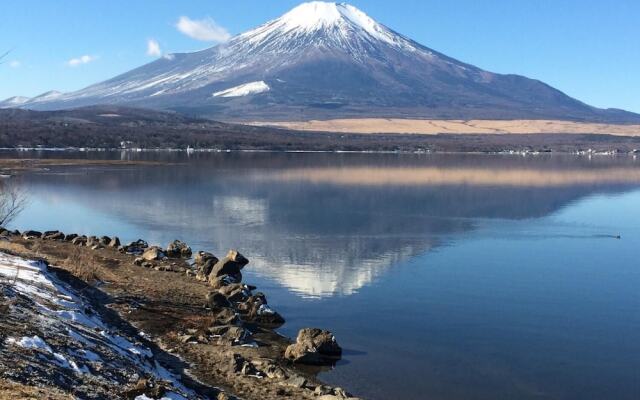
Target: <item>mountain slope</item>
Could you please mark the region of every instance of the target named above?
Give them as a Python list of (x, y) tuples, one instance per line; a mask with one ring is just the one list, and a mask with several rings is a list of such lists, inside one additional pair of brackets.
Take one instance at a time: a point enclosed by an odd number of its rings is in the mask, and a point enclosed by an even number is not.
[[(421, 45), (378, 23), (356, 8), (346, 4), (313, 2), (300, 5), (281, 17), (233, 38), (227, 43), (194, 53), (173, 54), (104, 82), (48, 100), (26, 103), (26, 107), (41, 109), (67, 108), (95, 104), (119, 104), (185, 111), (196, 114), (231, 120), (303, 120), (317, 118), (357, 117), (478, 118), (526, 118), (567, 119), (614, 122), (640, 121), (639, 115), (617, 110), (601, 110), (584, 104), (541, 82), (516, 75), (495, 74), (456, 60)], [(231, 96), (220, 95), (230, 91)]]
[(6, 99), (2, 101), (0, 101), (0, 108), (9, 108), (18, 107), (26, 103), (30, 100), (28, 97), (20, 96), (13, 96), (11, 97)]

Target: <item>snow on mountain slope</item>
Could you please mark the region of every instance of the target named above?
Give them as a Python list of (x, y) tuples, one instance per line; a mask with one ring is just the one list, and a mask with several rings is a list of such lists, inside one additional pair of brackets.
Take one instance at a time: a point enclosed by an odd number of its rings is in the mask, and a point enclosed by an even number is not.
[(212, 95), (215, 97), (238, 97), (261, 93), (265, 92), (270, 90), (270, 87), (263, 81), (256, 81), (237, 86), (221, 91), (216, 92)]
[[(606, 121), (640, 121), (640, 116), (619, 110), (600, 110), (580, 102), (541, 82), (516, 75), (496, 74), (456, 60), (426, 47), (386, 27), (351, 5), (315, 1), (302, 4), (278, 18), (232, 38), (226, 43), (197, 52), (172, 54), (108, 80), (55, 98), (28, 102), (25, 107), (37, 109), (55, 109), (100, 104), (117, 104), (151, 108), (178, 110), (228, 120), (262, 120), (321, 119), (347, 117), (404, 117), (450, 119), (572, 119)], [(221, 95), (232, 88), (243, 95)], [(242, 85), (264, 83), (257, 89)]]
[(22, 96), (14, 96), (1, 101), (0, 102), (0, 108), (8, 108), (17, 107), (23, 104), (24, 104), (30, 100), (30, 98)]
[(53, 90), (52, 91), (48, 91), (32, 98), (28, 100), (30, 101), (25, 102), (25, 104), (30, 104), (44, 102), (52, 101), (63, 97), (63, 93)]

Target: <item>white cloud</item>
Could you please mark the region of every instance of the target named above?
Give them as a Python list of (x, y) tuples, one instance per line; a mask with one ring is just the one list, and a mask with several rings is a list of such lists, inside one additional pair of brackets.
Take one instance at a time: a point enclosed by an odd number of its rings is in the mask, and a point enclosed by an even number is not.
[(158, 57), (162, 55), (162, 50), (161, 52), (160, 44), (154, 39), (149, 39), (147, 42), (147, 50), (146, 54), (150, 56)]
[(12, 68), (18, 68), (22, 66), (22, 63), (20, 61), (16, 60), (13, 60), (9, 62), (9, 66)]
[(68, 66), (75, 67), (83, 64), (87, 64), (97, 59), (97, 57), (89, 55), (84, 55), (79, 57), (70, 59), (67, 63)]
[(176, 24), (177, 29), (184, 34), (192, 38), (203, 41), (220, 43), (225, 42), (231, 37), (230, 33), (223, 27), (219, 25), (211, 18), (207, 18), (200, 20), (193, 20), (185, 16), (181, 16)]

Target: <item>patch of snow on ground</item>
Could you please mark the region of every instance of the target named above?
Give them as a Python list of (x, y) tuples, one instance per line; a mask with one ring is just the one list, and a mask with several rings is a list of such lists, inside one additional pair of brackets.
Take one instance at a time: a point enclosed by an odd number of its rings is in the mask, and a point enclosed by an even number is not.
[(270, 87), (263, 81), (254, 81), (256, 82), (251, 82), (237, 86), (221, 91), (216, 92), (212, 95), (215, 97), (238, 97), (261, 93), (269, 91)]
[(44, 340), (37, 336), (31, 337), (24, 337), (17, 341), (15, 338), (8, 338), (7, 341), (8, 344), (15, 344), (21, 347), (29, 349), (38, 349), (43, 350), (49, 353), (53, 353), (51, 349)]
[[(20, 337), (16, 335), (5, 338), (5, 343), (11, 353), (11, 346), (21, 347), (27, 351), (36, 351), (40, 353), (37, 358), (51, 367), (57, 366), (69, 370), (78, 377), (92, 374), (90, 379), (113, 382), (113, 373), (126, 366), (128, 374), (149, 375), (155, 379), (169, 382), (174, 391), (168, 391), (163, 399), (176, 400), (199, 398), (196, 394), (181, 383), (179, 377), (167, 370), (154, 360), (152, 350), (132, 337), (126, 338), (115, 329), (111, 329), (92, 308), (89, 302), (47, 270), (46, 263), (39, 261), (31, 261), (0, 252), (0, 280), (4, 287), (13, 289), (13, 296), (20, 295), (23, 300), (20, 305), (12, 305), (9, 313), (27, 314), (31, 336)], [(130, 375), (125, 374), (123, 379), (130, 379)], [(32, 305), (25, 307), (25, 301)], [(95, 363), (102, 366), (95, 368)]]

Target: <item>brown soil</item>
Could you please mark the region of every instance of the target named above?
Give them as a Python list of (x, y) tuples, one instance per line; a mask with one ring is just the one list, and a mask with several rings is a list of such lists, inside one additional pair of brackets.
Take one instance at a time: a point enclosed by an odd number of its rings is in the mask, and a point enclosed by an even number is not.
[[(190, 268), (184, 260), (176, 259), (154, 262), (156, 267), (148, 268), (134, 265), (134, 256), (120, 253), (114, 247), (92, 250), (87, 247), (78, 247), (68, 242), (37, 239), (26, 239), (13, 235), (9, 239), (0, 241), (0, 250), (27, 258), (42, 258), (62, 270), (57, 275), (62, 279), (69, 274), (74, 280), (83, 275), (89, 280), (86, 284), (99, 290), (102, 296), (107, 295), (107, 307), (116, 311), (121, 318), (140, 330), (145, 332), (146, 336), (169, 354), (178, 356), (191, 366), (187, 373), (197, 381), (211, 388), (218, 387), (245, 399), (265, 400), (286, 398), (299, 399), (310, 399), (317, 398), (313, 390), (321, 384), (313, 375), (319, 370), (301, 369), (283, 359), (284, 350), (291, 342), (268, 327), (251, 325), (255, 341), (261, 345), (257, 348), (202, 342), (185, 342), (183, 338), (188, 334), (197, 335), (212, 324), (213, 318), (212, 310), (205, 308), (205, 296), (210, 290), (207, 284), (199, 281), (186, 272)], [(262, 365), (281, 368), (285, 376), (258, 378), (233, 371), (232, 362), (235, 354), (245, 358), (260, 370)], [(76, 266), (79, 259), (91, 265), (91, 274), (86, 274)], [(302, 378), (307, 380), (305, 387), (297, 387)]]

